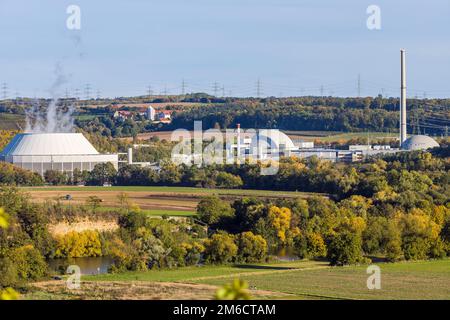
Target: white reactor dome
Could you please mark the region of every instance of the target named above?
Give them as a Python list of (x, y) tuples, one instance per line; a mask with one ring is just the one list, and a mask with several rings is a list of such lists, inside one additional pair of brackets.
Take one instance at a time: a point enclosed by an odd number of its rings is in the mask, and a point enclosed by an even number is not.
[(0, 154), (3, 156), (30, 156), (65, 155), (95, 155), (99, 154), (89, 141), (80, 133), (22, 133), (16, 135)]
[(424, 150), (432, 148), (439, 147), (439, 144), (432, 138), (428, 136), (422, 135), (414, 135), (405, 140), (402, 144), (402, 149), (410, 151), (419, 150)]
[(258, 140), (263, 141), (272, 149), (284, 150), (289, 151), (296, 149), (295, 145), (289, 137), (284, 133), (277, 129), (262, 129), (258, 131), (258, 139), (253, 139), (251, 145), (252, 149), (258, 146)]

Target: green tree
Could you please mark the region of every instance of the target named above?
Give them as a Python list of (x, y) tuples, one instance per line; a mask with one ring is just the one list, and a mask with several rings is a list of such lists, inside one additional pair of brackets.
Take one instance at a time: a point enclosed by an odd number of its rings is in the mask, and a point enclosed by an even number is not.
[(210, 225), (215, 224), (219, 222), (224, 218), (232, 218), (234, 215), (234, 210), (228, 202), (222, 200), (218, 197), (214, 195), (215, 196), (209, 196), (203, 199), (198, 203), (197, 208), (197, 213), (200, 220)]
[(117, 172), (112, 163), (108, 162), (109, 163), (98, 163), (90, 173), (89, 175), (88, 182), (89, 185), (96, 185), (113, 184), (115, 181), (115, 177), (116, 179)]
[(362, 261), (363, 259), (361, 252), (361, 239), (359, 235), (349, 232), (344, 232), (338, 234), (331, 238), (327, 249), (328, 249), (327, 257), (329, 260), (331, 265), (345, 265), (354, 264)]

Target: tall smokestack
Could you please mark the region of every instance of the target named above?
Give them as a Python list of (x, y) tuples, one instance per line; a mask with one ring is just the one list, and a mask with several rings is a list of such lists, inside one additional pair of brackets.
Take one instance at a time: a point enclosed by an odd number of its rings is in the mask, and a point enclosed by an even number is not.
[(400, 147), (407, 138), (407, 134), (406, 113), (406, 66), (405, 53), (406, 53), (404, 49), (401, 49), (401, 90), (400, 113)]

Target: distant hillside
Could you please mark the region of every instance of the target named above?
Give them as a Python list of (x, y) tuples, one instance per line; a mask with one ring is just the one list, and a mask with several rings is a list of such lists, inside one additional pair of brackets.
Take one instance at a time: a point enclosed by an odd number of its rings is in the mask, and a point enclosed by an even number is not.
[(2, 113), (0, 113), (0, 130), (20, 130), (24, 128), (25, 128), (25, 116), (20, 114)]

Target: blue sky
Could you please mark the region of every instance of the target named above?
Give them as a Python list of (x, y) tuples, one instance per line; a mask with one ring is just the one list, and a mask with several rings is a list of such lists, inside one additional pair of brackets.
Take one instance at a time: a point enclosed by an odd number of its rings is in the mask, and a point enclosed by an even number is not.
[[(56, 87), (57, 95), (64, 95), (66, 88), (72, 95), (78, 87), (81, 97), (88, 82), (92, 87), (91, 96), (100, 95), (109, 97), (144, 94), (149, 84), (155, 92), (181, 93), (182, 78), (186, 83), (186, 91), (200, 91), (212, 93), (213, 83), (225, 88), (225, 93), (237, 96), (256, 95), (256, 80), (260, 78), (263, 94), (284, 96), (306, 94), (318, 95), (322, 85), (324, 94), (351, 96), (357, 95), (357, 77), (361, 74), (361, 91), (363, 95), (375, 95), (383, 91), (388, 96), (398, 96), (399, 70), (399, 48), (406, 48), (407, 52), (409, 96), (450, 96), (450, 1), (388, 0), (188, 0), (70, 0), (0, 0), (0, 81), (8, 84), (8, 96), (49, 96), (57, 78), (56, 65), (64, 81)], [(71, 3), (81, 7), (81, 31), (66, 29), (66, 9)], [(381, 30), (367, 30), (367, 7), (374, 4), (381, 8)]]

